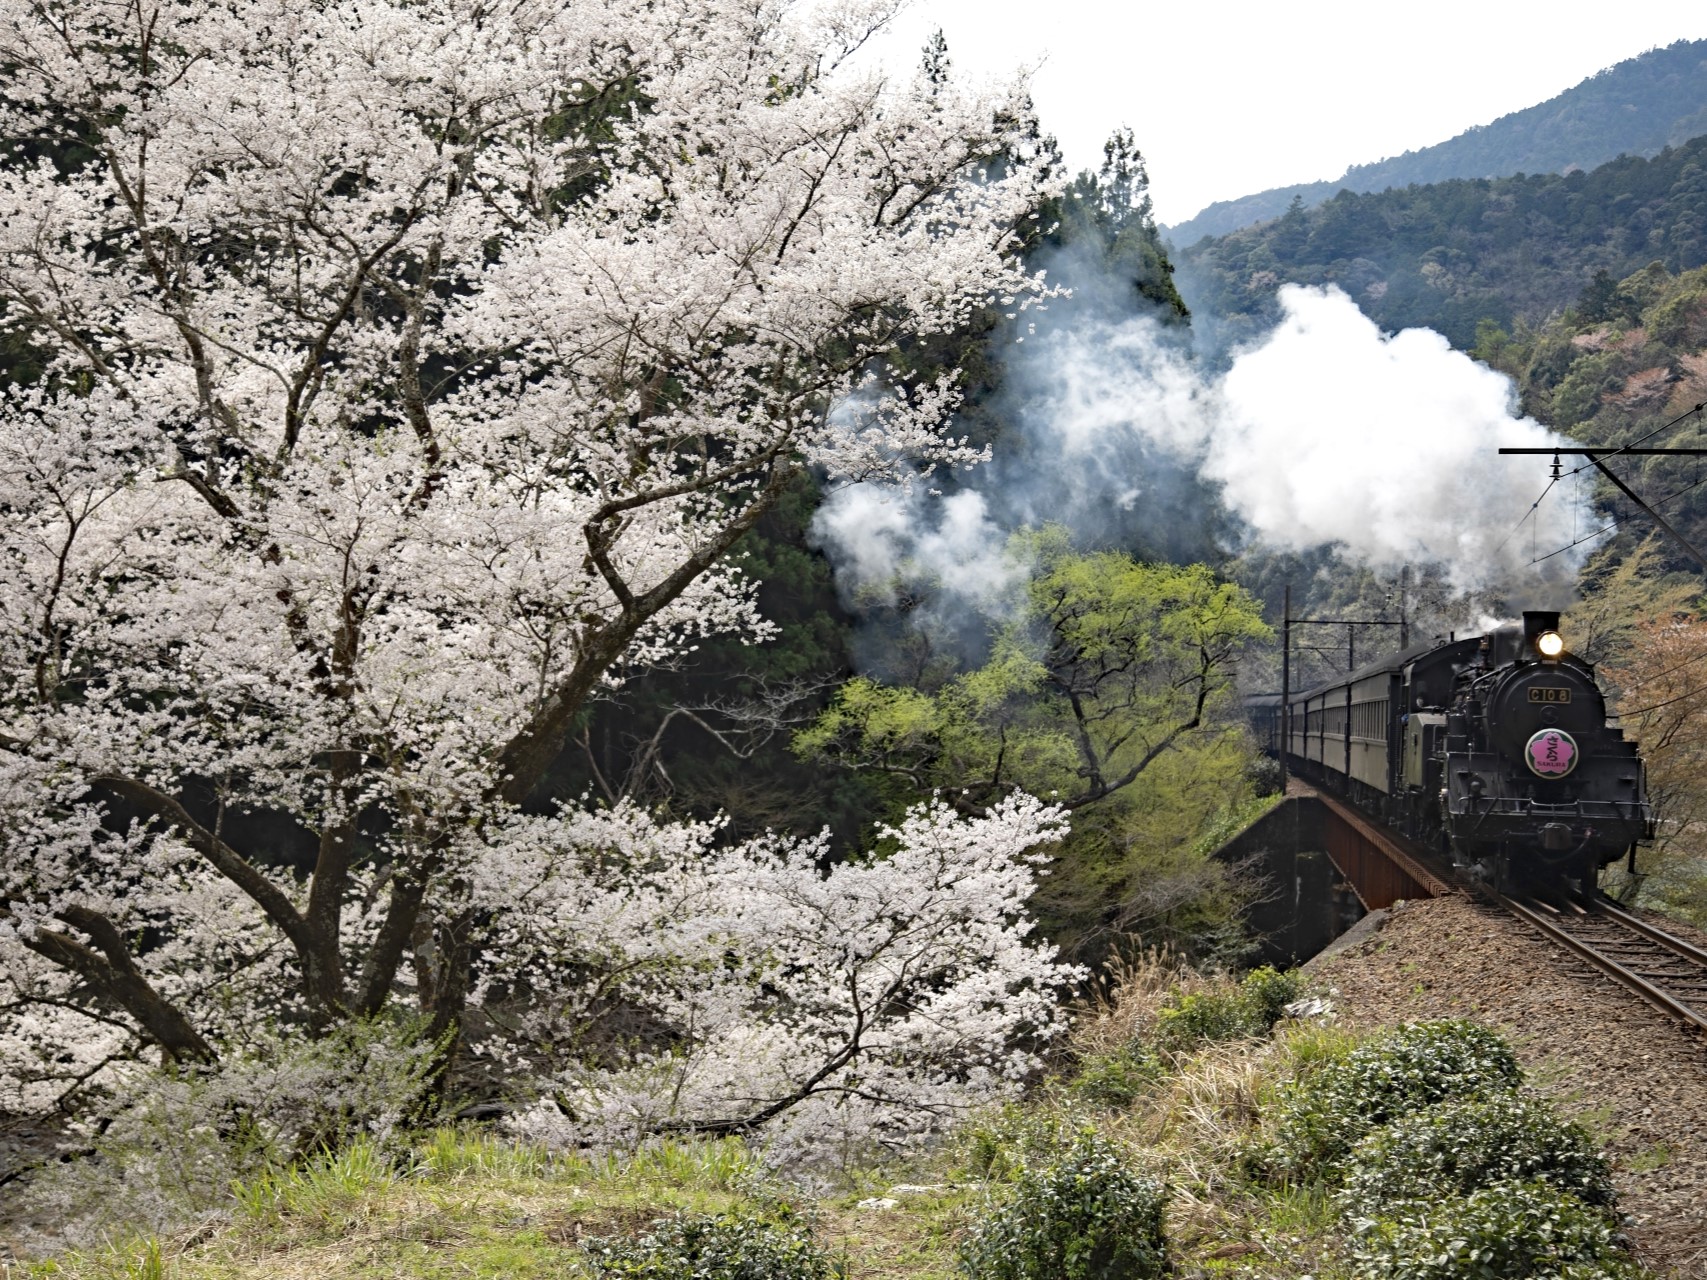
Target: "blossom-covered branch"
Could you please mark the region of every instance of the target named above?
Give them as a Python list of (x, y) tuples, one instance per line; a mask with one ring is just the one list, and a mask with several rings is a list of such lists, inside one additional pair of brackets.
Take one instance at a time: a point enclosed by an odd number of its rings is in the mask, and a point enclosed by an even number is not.
[[(243, 1049), (263, 1020), (310, 1036), (411, 1004), (438, 1030), (462, 1027), (466, 1002), (515, 985), (500, 954), (480, 948), (474, 884), (521, 884), (511, 822), (557, 759), (590, 697), (716, 632), (765, 637), (753, 590), (727, 554), (803, 468), (876, 480), (980, 457), (945, 432), (955, 387), (894, 374), (898, 344), (955, 328), (990, 300), (1037, 293), (1011, 250), (1047, 185), (1019, 86), (995, 95), (851, 72), (840, 60), (888, 16), (887, 3), (798, 6), (678, 0), (327, 0), (0, 0), (0, 269), (0, 324), (41, 356), (39, 380), (7, 391), (0, 438), (0, 953), (59, 964), (77, 983), (29, 987), (111, 1018), (187, 1061)], [(224, 989), (215, 979), (232, 956), (261, 957)], [(516, 895), (498, 911), (524, 916), (538, 905)]]

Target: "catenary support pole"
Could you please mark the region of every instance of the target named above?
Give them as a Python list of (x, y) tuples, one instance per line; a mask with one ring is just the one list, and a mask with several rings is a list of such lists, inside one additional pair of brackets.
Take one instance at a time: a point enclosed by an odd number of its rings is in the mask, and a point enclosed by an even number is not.
[(1282, 699), (1280, 711), (1281, 740), (1279, 753), (1281, 789), (1285, 792), (1289, 776), (1288, 757), (1291, 743), (1290, 726), (1290, 643), (1291, 621), (1291, 585), (1286, 584), (1283, 595), (1283, 630)]

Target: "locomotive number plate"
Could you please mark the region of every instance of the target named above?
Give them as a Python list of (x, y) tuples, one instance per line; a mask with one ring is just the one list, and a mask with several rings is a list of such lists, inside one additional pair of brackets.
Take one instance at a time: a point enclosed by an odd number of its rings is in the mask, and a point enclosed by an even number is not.
[(1528, 701), (1532, 703), (1558, 703), (1567, 704), (1572, 701), (1572, 689), (1563, 687), (1529, 687), (1528, 692)]

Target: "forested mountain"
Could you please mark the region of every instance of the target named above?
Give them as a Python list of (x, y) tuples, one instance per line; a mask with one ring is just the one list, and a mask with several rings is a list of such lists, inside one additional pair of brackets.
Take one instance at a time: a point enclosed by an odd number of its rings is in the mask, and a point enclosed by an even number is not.
[(1478, 321), (1539, 323), (1573, 302), (1599, 270), (1618, 280), (1657, 260), (1674, 273), (1707, 264), (1707, 136), (1647, 158), (1624, 156), (1591, 171), (1488, 179), (1461, 179), (1367, 194), (1344, 191), (1312, 210), (1297, 198), (1283, 217), (1215, 239), (1204, 239), (1178, 256), (1177, 283), (1195, 315), (1215, 317), (1224, 347), (1263, 331), (1276, 315), (1275, 293), (1284, 283), (1337, 284), (1386, 330), (1426, 325), (1464, 349), (1474, 342)]
[(1296, 198), (1307, 209), (1323, 203), (1341, 191), (1370, 192), (1451, 179), (1554, 173), (1591, 168), (1622, 155), (1653, 156), (1666, 146), (1675, 147), (1707, 131), (1707, 41), (1680, 41), (1614, 65), (1547, 101), (1474, 128), (1437, 145), (1349, 168), (1341, 178), (1281, 187), (1213, 204), (1165, 233), (1175, 245), (1184, 246), (1282, 215)]
[[(1485, 322), (1471, 354), (1510, 375), (1519, 387), (1523, 409), (1586, 443), (1599, 446), (1698, 447), (1703, 424), (1697, 407), (1707, 401), (1707, 267), (1675, 275), (1657, 262), (1621, 280), (1599, 273), (1573, 307), (1539, 328), (1521, 327), (1515, 335)], [(1707, 541), (1707, 495), (1699, 458), (1664, 456), (1620, 459), (1616, 468), (1697, 547)], [(1615, 540), (1599, 563), (1603, 566), (1628, 558), (1653, 525), (1604, 483), (1601, 502)], [(1696, 573), (1700, 568), (1675, 542), (1660, 540), (1652, 553), (1656, 565)]]

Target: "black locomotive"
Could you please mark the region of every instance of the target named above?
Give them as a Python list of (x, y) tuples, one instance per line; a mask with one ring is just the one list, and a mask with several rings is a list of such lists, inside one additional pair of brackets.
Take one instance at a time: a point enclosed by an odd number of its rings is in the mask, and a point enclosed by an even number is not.
[[(1642, 760), (1608, 716), (1592, 665), (1565, 652), (1555, 612), (1525, 612), (1522, 623), (1505, 624), (1485, 634), (1414, 647), (1290, 698), (1289, 768), (1500, 887), (1540, 881), (1574, 880), (1591, 889), (1599, 869), (1654, 834)], [(1279, 752), (1283, 730), (1279, 695), (1248, 699), (1247, 709), (1270, 751)]]

